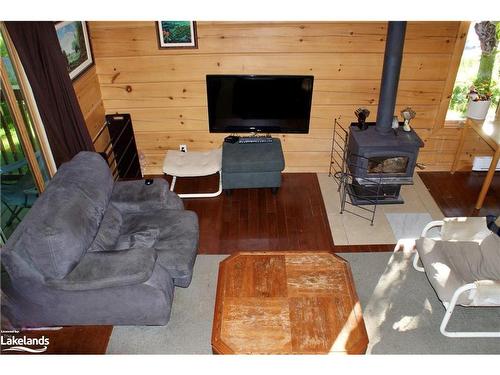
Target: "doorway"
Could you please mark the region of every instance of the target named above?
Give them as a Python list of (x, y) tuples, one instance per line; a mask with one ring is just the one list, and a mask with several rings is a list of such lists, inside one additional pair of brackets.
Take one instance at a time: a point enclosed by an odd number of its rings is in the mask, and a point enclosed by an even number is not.
[(7, 45), (4, 34), (0, 30), (0, 70), (1, 74), (0, 97), (0, 142), (1, 224), (0, 239), (2, 243), (6, 241), (29, 210), (39, 195), (44, 189), (46, 182), (51, 178), (47, 165), (47, 151), (41, 148), (39, 133), (35, 128), (33, 118), (33, 112), (30, 108), (23, 85), (20, 81), (20, 74), (13, 61), (11, 52)]

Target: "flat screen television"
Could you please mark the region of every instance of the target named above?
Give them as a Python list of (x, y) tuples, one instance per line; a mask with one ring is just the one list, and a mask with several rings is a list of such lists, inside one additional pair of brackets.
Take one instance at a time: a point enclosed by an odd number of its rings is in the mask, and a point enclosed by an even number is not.
[(256, 75), (206, 75), (210, 132), (221, 133), (253, 132), (276, 133), (308, 133), (310, 116), (314, 76)]

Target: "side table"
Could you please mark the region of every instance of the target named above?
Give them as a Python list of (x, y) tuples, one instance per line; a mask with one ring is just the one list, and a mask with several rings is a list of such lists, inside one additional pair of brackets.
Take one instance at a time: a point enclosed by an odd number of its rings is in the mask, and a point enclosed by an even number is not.
[(465, 133), (468, 127), (472, 129), (491, 147), (494, 152), (490, 166), (486, 175), (479, 195), (475, 205), (476, 210), (481, 209), (494, 176), (497, 164), (500, 158), (500, 116), (491, 121), (486, 121), (476, 120), (469, 118), (466, 121), (461, 136), (451, 171), (452, 174), (456, 171), (461, 153), (465, 142)]

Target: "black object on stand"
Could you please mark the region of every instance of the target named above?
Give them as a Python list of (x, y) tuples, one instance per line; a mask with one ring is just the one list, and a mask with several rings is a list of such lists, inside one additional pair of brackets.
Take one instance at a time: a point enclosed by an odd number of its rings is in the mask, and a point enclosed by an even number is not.
[(368, 127), (367, 123), (366, 125), (366, 120), (368, 117), (370, 113), (370, 111), (368, 109), (361, 107), (354, 112), (358, 120), (358, 128), (361, 130), (366, 130)]
[(106, 115), (106, 126), (110, 136), (110, 141), (104, 150), (108, 150), (112, 145), (111, 150), (101, 154), (105, 158), (112, 169), (113, 175), (117, 172), (119, 179), (141, 179), (142, 175), (139, 160), (130, 114), (115, 114), (113, 115)]

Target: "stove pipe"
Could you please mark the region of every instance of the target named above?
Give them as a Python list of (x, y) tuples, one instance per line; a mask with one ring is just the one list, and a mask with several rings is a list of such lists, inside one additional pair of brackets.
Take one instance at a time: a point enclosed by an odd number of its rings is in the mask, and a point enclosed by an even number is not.
[(406, 25), (406, 21), (389, 21), (388, 26), (383, 69), (381, 83), (379, 100), (376, 123), (376, 130), (381, 134), (392, 132), (392, 122), (394, 114), (396, 99), (403, 53)]

